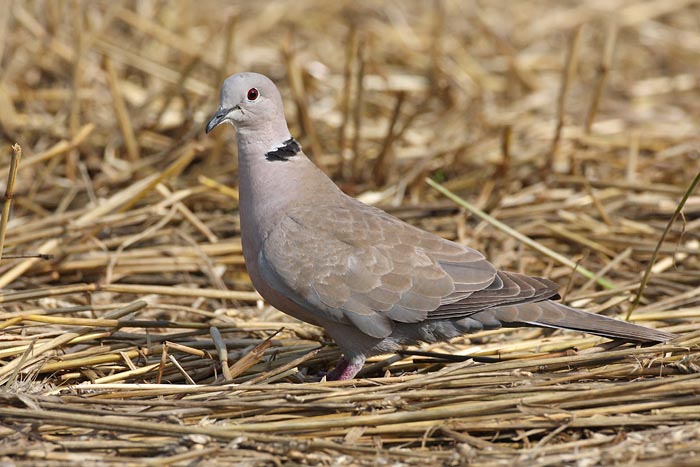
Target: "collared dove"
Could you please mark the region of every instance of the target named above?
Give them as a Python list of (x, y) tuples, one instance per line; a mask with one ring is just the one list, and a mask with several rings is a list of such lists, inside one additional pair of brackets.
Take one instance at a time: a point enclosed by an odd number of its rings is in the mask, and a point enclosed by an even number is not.
[(364, 204), (345, 194), (317, 167), (309, 160), (288, 130), (280, 94), (274, 83), (262, 74), (240, 73), (226, 79), (221, 90), (220, 106), (206, 126), (206, 133), (226, 121), (236, 127), (239, 163), (240, 218), (243, 253), (252, 284), (270, 304), (293, 317), (324, 328), (344, 353), (336, 368), (327, 375), (328, 379), (352, 379), (362, 367), (367, 356), (394, 351), (404, 345), (447, 340), (467, 333), (500, 327), (535, 326), (576, 330), (611, 338), (640, 342), (664, 342), (673, 338), (672, 334), (575, 309), (549, 300), (557, 297), (557, 284), (547, 279), (497, 270), (480, 252), (409, 225), (381, 210)]

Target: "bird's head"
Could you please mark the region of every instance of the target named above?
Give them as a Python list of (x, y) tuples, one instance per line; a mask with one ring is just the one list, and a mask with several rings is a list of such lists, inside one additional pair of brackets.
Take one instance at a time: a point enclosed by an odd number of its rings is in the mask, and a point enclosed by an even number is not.
[(233, 125), (238, 131), (267, 131), (288, 133), (280, 94), (274, 83), (264, 75), (250, 72), (245, 72), (231, 76), (224, 81), (221, 91), (219, 108), (206, 125), (206, 132), (208, 133), (221, 123), (227, 122)]

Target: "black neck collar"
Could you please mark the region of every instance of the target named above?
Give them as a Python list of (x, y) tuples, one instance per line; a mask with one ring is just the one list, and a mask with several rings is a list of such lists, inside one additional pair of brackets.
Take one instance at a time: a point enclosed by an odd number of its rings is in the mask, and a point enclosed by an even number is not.
[(283, 142), (281, 146), (275, 149), (270, 151), (265, 154), (265, 158), (269, 161), (273, 162), (276, 161), (280, 161), (284, 162), (288, 160), (298, 154), (301, 149), (301, 147), (297, 141), (291, 136), (289, 139)]

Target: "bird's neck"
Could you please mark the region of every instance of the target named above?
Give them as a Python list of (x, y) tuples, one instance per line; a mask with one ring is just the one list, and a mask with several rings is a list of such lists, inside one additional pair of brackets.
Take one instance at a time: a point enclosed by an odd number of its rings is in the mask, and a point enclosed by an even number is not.
[(242, 228), (252, 235), (260, 236), (265, 234), (285, 213), (291, 206), (306, 203), (314, 203), (319, 197), (340, 191), (335, 184), (319, 169), (310, 161), (289, 133), (279, 141), (274, 141), (263, 136), (238, 131), (237, 137), (239, 160), (239, 183), (240, 211)]
[(261, 152), (265, 153), (278, 147), (286, 140), (291, 139), (291, 135), (285, 123), (283, 122), (277, 123), (277, 127), (273, 126), (274, 122), (270, 121), (265, 123), (258, 123), (254, 130), (243, 127), (236, 130), (239, 154), (242, 148), (244, 154), (253, 154)]

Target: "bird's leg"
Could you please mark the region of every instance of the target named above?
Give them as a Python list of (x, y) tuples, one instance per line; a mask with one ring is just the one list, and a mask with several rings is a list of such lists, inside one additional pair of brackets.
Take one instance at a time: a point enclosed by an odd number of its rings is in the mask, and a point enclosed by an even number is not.
[(329, 381), (352, 379), (362, 368), (365, 361), (365, 357), (354, 357), (349, 360), (343, 356), (334, 369), (326, 375), (326, 379)]

